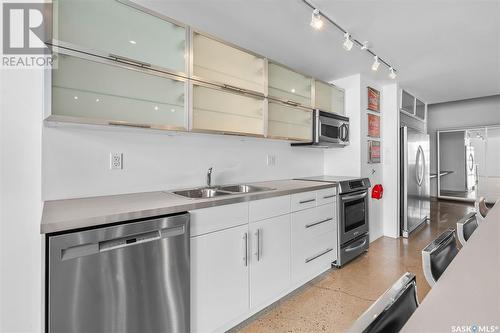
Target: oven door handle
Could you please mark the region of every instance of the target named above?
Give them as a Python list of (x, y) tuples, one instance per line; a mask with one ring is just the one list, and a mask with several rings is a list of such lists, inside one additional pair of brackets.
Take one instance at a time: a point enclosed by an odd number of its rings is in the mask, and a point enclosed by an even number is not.
[(361, 199), (362, 198), (366, 197), (367, 193), (368, 192), (364, 192), (364, 193), (356, 195), (348, 196), (341, 196), (342, 201), (353, 200)]
[(353, 247), (347, 247), (345, 250), (345, 252), (349, 252), (354, 251), (362, 247), (366, 244), (367, 240), (366, 238), (365, 238), (362, 243)]

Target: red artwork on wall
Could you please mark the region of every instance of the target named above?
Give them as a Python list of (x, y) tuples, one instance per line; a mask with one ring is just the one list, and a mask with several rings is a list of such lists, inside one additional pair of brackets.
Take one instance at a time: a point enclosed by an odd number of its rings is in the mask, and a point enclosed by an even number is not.
[(368, 114), (368, 135), (369, 137), (380, 138), (380, 117), (376, 115), (370, 114)]
[(380, 112), (380, 92), (377, 90), (370, 87), (367, 88), (368, 94), (368, 109), (372, 111), (379, 112)]

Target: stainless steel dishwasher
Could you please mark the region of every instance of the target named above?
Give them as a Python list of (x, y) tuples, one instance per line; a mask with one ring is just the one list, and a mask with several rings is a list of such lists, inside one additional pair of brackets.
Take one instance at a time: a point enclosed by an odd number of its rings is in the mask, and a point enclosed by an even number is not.
[(174, 332), (185, 333), (190, 331), (190, 284), (189, 213), (181, 214), (56, 235), (49, 235), (47, 239), (48, 252), (47, 301), (47, 328), (50, 333), (125, 332)]

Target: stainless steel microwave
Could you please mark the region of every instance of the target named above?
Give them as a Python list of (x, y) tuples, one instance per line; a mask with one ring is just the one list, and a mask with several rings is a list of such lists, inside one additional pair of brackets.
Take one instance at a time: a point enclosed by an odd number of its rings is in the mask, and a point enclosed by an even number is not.
[(313, 110), (313, 114), (312, 142), (292, 143), (292, 146), (307, 146), (320, 148), (343, 147), (349, 144), (349, 118), (347, 117), (332, 113), (317, 110)]

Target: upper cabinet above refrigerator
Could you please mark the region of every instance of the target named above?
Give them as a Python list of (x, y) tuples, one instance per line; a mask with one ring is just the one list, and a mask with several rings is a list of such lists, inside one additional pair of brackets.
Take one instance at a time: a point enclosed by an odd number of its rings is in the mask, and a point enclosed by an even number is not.
[(185, 76), (188, 68), (186, 59), (187, 51), (187, 29), (183, 26), (165, 18), (141, 8), (129, 1), (123, 0), (95, 0), (91, 1), (73, 0), (53, 0), (53, 43), (74, 50), (140, 66), (144, 68), (151, 68)]
[(268, 67), (268, 93), (270, 98), (279, 100), (288, 104), (298, 106), (311, 107), (311, 96), (313, 79), (298, 73), (283, 66), (277, 64), (273, 62), (269, 62)]
[(193, 56), (193, 79), (217, 85), (225, 89), (237, 92), (242, 92), (264, 96), (266, 93), (266, 79), (265, 74), (266, 60), (262, 57), (243, 50), (194, 31), (192, 44), (193, 48), (192, 52)]
[(315, 82), (315, 99), (314, 108), (323, 111), (335, 113), (342, 115), (346, 114), (345, 113), (344, 103), (345, 101), (345, 96), (344, 90), (330, 84), (317, 80)]
[(401, 90), (401, 105), (400, 109), (403, 111), (412, 115), (415, 115), (415, 97), (411, 95), (411, 94), (404, 90)]

